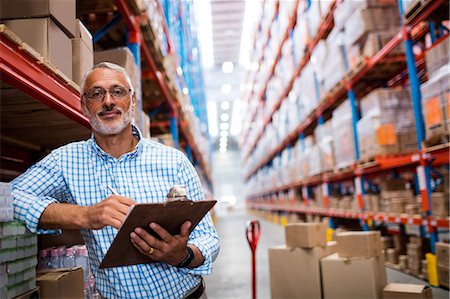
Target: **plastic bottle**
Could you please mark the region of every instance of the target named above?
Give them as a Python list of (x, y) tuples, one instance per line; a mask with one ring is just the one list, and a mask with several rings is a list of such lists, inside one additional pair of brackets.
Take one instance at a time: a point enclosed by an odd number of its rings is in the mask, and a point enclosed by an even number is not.
[(85, 245), (81, 246), (77, 246), (75, 253), (76, 265), (77, 267), (81, 267), (83, 268), (84, 276), (84, 281), (88, 280), (91, 275), (89, 263), (88, 259), (87, 250)]
[(71, 268), (76, 267), (76, 263), (74, 249), (72, 248), (67, 248), (64, 260), (64, 268)]
[(50, 256), (48, 266), (51, 269), (55, 269), (59, 268), (60, 264), (59, 251), (57, 248), (54, 248), (50, 249)]
[(48, 249), (44, 249), (39, 251), (38, 268), (39, 269), (48, 269), (49, 267), (48, 263), (49, 265), (50, 250)]

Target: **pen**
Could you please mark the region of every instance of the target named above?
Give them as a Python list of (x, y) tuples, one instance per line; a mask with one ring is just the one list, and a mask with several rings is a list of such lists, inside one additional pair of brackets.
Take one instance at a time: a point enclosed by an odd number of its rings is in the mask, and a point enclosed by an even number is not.
[(111, 192), (112, 194), (116, 195), (120, 195), (114, 188), (109, 185), (107, 185), (107, 187)]

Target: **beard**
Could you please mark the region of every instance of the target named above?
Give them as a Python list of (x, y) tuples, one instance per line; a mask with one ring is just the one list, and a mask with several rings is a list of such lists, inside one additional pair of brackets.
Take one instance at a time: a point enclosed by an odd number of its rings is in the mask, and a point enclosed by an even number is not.
[[(132, 118), (132, 105), (130, 105), (127, 112), (120, 108), (113, 105), (109, 106), (105, 106), (94, 114), (90, 113), (87, 109), (85, 105), (83, 105), (83, 109), (84, 113), (88, 119), (94, 132), (98, 133), (102, 135), (115, 135), (119, 133), (125, 129), (131, 122)], [(101, 120), (99, 114), (103, 112), (107, 112), (110, 111), (120, 111), (120, 120)]]

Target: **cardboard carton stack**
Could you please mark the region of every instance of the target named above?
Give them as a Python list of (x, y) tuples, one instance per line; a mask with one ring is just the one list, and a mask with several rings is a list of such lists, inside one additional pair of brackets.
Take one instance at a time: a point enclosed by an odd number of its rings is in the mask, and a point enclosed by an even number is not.
[(336, 163), (335, 167), (339, 169), (345, 168), (351, 165), (355, 162), (355, 151), (353, 134), (352, 119), (352, 115), (350, 101), (346, 99), (342, 104), (333, 111), (331, 121), (332, 133), (334, 138), (333, 143), (333, 148), (334, 160)]
[(406, 284), (398, 283), (389, 283), (383, 290), (383, 298), (386, 299), (432, 299), (433, 297), (432, 289), (425, 285)]
[(388, 88), (381, 88), (373, 91), (363, 98), (361, 102), (361, 109), (362, 117), (357, 124), (357, 129), (359, 136), (359, 146), (362, 160), (369, 160), (379, 155), (389, 155), (403, 153), (409, 153), (417, 150), (417, 142), (414, 117), (412, 102), (410, 99), (410, 92), (407, 90)]
[(384, 257), (381, 253), (381, 241), (379, 232), (372, 231), (370, 232), (347, 232), (336, 234), (337, 244), (337, 253), (327, 257), (321, 260), (321, 265), (323, 281), (324, 298), (381, 298), (382, 291), (386, 284), (386, 274), (384, 266)]
[(277, 246), (269, 249), (269, 257), (271, 296), (273, 298), (313, 298), (322, 299), (322, 290), (320, 266), (320, 260), (324, 257), (336, 252), (336, 242), (326, 242), (326, 224), (317, 222), (318, 223), (301, 223), (289, 224), (285, 226), (286, 240), (286, 245)]
[(449, 193), (447, 192), (433, 192), (430, 197), (431, 207), (431, 209), (433, 216), (445, 218), (449, 216)]
[(380, 203), (380, 212), (386, 212), (399, 214), (405, 212), (406, 206), (410, 205), (417, 206), (416, 198), (415, 198), (412, 190), (406, 190), (406, 181), (401, 178), (397, 179), (391, 178), (380, 183), (381, 194)]
[(76, 33), (75, 37), (71, 39), (72, 45), (72, 80), (79, 85), (84, 76), (89, 69), (93, 67), (94, 61), (94, 53), (92, 37), (91, 33), (89, 31), (83, 24), (80, 20), (76, 20)]
[[(430, 79), (421, 85), (423, 113), (426, 131), (426, 139), (428, 144), (431, 145), (448, 142), (449, 140), (450, 124), (449, 105), (450, 83), (449, 85), (450, 77), (450, 69), (448, 64), (443, 66), (435, 72), (429, 74)], [(448, 44), (448, 42), (444, 42), (440, 44)]]
[(438, 275), (439, 285), (449, 288), (449, 275), (450, 263), (449, 259), (450, 253), (450, 244), (442, 242), (438, 242), (435, 246), (437, 262)]
[(420, 276), (422, 273), (423, 268), (422, 267), (423, 263), (422, 262), (425, 257), (425, 253), (430, 251), (429, 246), (429, 242), (426, 242), (426, 239), (422, 239), (421, 237), (416, 236), (412, 236), (409, 238), (409, 242), (406, 247), (407, 247), (408, 269), (411, 273), (415, 275)]
[(35, 268), (37, 264), (37, 237), (29, 232), (24, 225), (18, 222), (5, 222), (0, 224), (0, 298), (12, 298), (22, 294), (32, 289), (36, 286), (36, 272)]
[(71, 38), (76, 38), (76, 0), (61, 1), (55, 0), (44, 0), (40, 1), (28, 0), (19, 1), (11, 0), (2, 0), (0, 3), (0, 20), (5, 24), (26, 43), (39, 53), (58, 69), (68, 77), (72, 79), (72, 47)]

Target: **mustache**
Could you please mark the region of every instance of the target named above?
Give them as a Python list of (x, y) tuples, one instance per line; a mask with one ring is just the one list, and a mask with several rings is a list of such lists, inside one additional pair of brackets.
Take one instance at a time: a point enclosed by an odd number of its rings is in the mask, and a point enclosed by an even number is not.
[(116, 105), (110, 105), (108, 106), (104, 106), (95, 114), (99, 115), (103, 114), (107, 112), (117, 112), (124, 113), (123, 109), (120, 108), (115, 106)]

